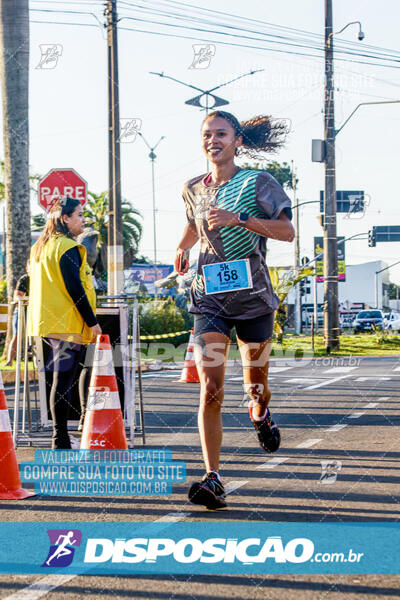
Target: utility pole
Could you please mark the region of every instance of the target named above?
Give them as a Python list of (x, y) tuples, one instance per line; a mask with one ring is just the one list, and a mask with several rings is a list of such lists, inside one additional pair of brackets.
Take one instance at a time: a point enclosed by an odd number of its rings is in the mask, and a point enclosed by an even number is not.
[(332, 6), (332, 0), (325, 0), (325, 76), (324, 127), (325, 149), (325, 183), (324, 206), (324, 341), (327, 352), (339, 349), (338, 293), (337, 235), (336, 216), (335, 150), (334, 98), (333, 51)]
[(123, 240), (122, 229), (120, 171), (120, 133), (119, 100), (118, 57), (116, 0), (107, 0), (105, 10), (107, 34), (108, 66), (108, 137), (109, 159), (109, 210), (108, 233), (108, 257), (107, 261), (108, 273), (108, 295), (117, 295), (121, 293), (123, 288)]
[[(293, 198), (293, 205), (296, 210), (295, 242), (294, 248), (295, 254), (295, 272), (298, 273), (300, 269), (300, 221), (299, 206), (297, 206), (297, 188), (296, 175), (294, 171), (293, 160), (291, 162)], [(302, 299), (301, 295), (300, 282), (295, 286), (295, 331), (297, 335), (302, 332)]]

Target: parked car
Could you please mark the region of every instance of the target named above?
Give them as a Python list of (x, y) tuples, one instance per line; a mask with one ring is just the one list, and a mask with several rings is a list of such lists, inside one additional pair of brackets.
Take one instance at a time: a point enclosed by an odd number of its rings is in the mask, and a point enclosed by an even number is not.
[(391, 325), (394, 321), (398, 321), (400, 318), (400, 313), (393, 311), (392, 312), (384, 314), (384, 327), (388, 329), (389, 329), (389, 325)]
[(379, 329), (383, 329), (384, 325), (384, 318), (382, 310), (365, 310), (358, 313), (352, 325), (353, 325), (354, 333), (357, 333), (361, 331), (370, 331), (375, 328)]
[(400, 316), (399, 314), (397, 319), (391, 319), (388, 323), (386, 327), (388, 331), (395, 331), (400, 332)]

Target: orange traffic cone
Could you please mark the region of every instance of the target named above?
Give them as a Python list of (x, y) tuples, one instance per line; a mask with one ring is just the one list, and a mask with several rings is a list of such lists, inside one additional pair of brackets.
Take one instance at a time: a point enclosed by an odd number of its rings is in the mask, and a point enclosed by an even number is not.
[(86, 413), (81, 441), (81, 449), (128, 449), (123, 421), (118, 389), (113, 363), (110, 341), (108, 335), (98, 335), (96, 343)]
[(12, 437), (9, 417), (4, 389), (1, 374), (0, 372), (0, 499), (22, 499), (36, 495), (33, 491), (22, 489), (17, 460)]
[(190, 383), (199, 383), (200, 381), (195, 361), (193, 357), (194, 355), (194, 332), (192, 328), (185, 358), (184, 366), (182, 372), (179, 382)]

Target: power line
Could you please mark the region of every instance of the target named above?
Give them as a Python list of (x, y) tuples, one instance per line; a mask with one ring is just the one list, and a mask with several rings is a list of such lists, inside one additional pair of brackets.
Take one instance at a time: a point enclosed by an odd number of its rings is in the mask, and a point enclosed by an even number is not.
[[(156, 24), (162, 27), (169, 27), (177, 29), (187, 29), (197, 32), (230, 37), (246, 40), (252, 40), (263, 43), (267, 42), (273, 44), (277, 44), (291, 47), (300, 48), (322, 52), (324, 46), (320, 45), (311, 45), (309, 40), (300, 40), (283, 36), (278, 36), (246, 29), (242, 27), (230, 26), (225, 23), (213, 23), (207, 22), (207, 24), (215, 27), (233, 29), (237, 31), (244, 31), (252, 34), (254, 33), (264, 36), (268, 39), (240, 34), (236, 34), (220, 30), (216, 31), (200, 27), (181, 25), (174, 23), (168, 23), (151, 19), (144, 19), (137, 17), (131, 17), (122, 14), (119, 20), (125, 19), (143, 23), (147, 23), (152, 25)], [(377, 61), (396, 62), (400, 63), (400, 58), (380, 52), (379, 55), (366, 53), (360, 50), (354, 51), (343, 49), (339, 45), (335, 48), (336, 54), (340, 54), (371, 59)], [(56, 12), (76, 14), (89, 14), (93, 16), (98, 20), (97, 16), (92, 13), (80, 11), (65, 11), (57, 9), (30, 9), (38, 12), (42, 11), (51, 13)], [(166, 12), (162, 13), (168, 18), (177, 18), (184, 22), (187, 21), (192, 22), (193, 18)], [(140, 9), (155, 14), (148, 7), (144, 7), (140, 5), (129, 4), (129, 6), (136, 6)], [(135, 29), (134, 30), (142, 33), (146, 33), (168, 35), (161, 32), (147, 31)], [(365, 61), (358, 61), (352, 61), (362, 64), (372, 64)], [(316, 54), (305, 53), (302, 55), (314, 57)], [(298, 41), (303, 41), (306, 43), (294, 43)], [(238, 45), (242, 47), (248, 47), (242, 44)], [(267, 49), (272, 51), (275, 49), (269, 48)], [(265, 50), (264, 47), (257, 49)], [(124, 28), (126, 31), (130, 28)], [(185, 37), (176, 35), (176, 37)], [(122, 2), (123, 5), (127, 3)]]
[[(266, 25), (276, 30), (292, 33), (292, 37), (273, 34), (265, 34), (267, 35), (284, 39), (289, 40), (303, 41), (308, 44), (310, 43), (310, 38), (306, 38), (293, 37), (293, 33), (300, 34), (305, 34), (314, 38), (313, 43), (317, 40), (321, 42), (320, 48), (324, 48), (324, 37), (320, 34), (298, 29), (276, 25), (268, 22), (235, 15), (227, 15), (223, 12), (206, 9), (179, 2), (175, 2), (168, 0), (167, 6), (176, 5), (192, 8), (199, 13), (214, 14), (223, 16), (223, 22), (219, 23), (214, 21), (210, 22), (214, 25), (225, 27), (229, 19), (235, 18), (239, 20), (240, 26), (235, 28), (241, 30), (260, 34), (260, 25)], [(391, 56), (395, 56), (400, 57), (400, 51), (383, 48), (366, 44), (363, 44), (363, 48), (373, 49), (380, 53), (391, 53)], [(339, 40), (334, 42), (336, 51), (340, 50), (342, 45), (345, 47), (347, 45), (359, 50), (359, 45), (353, 42), (344, 40)], [(148, 5), (144, 6), (136, 3), (121, 0), (120, 3), (126, 7), (133, 7), (138, 8), (144, 11), (151, 12), (152, 10)], [(198, 18), (187, 17), (186, 15), (168, 12), (163, 13), (171, 16), (177, 16), (182, 19), (199, 21)], [(257, 31), (247, 29), (243, 27), (243, 22), (255, 23), (258, 27)], [(158, 2), (152, 2), (156, 6), (161, 4)], [(126, 8), (126, 10), (134, 11), (134, 8)], [(159, 9), (152, 13), (159, 14)], [(210, 23), (209, 20), (204, 22)]]
[[(241, 27), (232, 26), (232, 28), (243, 31), (280, 38), (285, 40), (302, 41), (308, 44), (317, 40), (321, 42), (319, 48), (323, 48), (323, 35), (304, 30), (289, 27), (281, 26), (268, 22), (236, 15), (227, 15), (220, 11), (211, 10), (180, 2), (176, 2), (168, 0), (167, 4), (169, 11), (163, 8), (163, 2), (153, 2), (153, 7), (162, 6), (162, 11), (156, 8), (152, 9), (150, 3), (146, 5), (136, 3), (125, 0), (120, 0), (119, 3), (125, 10), (136, 13), (138, 9), (151, 14), (162, 14), (170, 18), (177, 18), (183, 21), (192, 21), (199, 22), (199, 18), (195, 16), (191, 17), (181, 13), (173, 13), (170, 9), (171, 5), (176, 6), (182, 11), (181, 7), (194, 9), (194, 16), (196, 13), (203, 14), (220, 15), (224, 17), (224, 21), (221, 23), (202, 19), (204, 23), (225, 28), (230, 19), (238, 19)], [(71, 0), (55, 0), (52, 2), (45, 0), (31, 0), (40, 4), (82, 5), (83, 3), (89, 6), (104, 5), (100, 0), (80, 0), (78, 3)], [(261, 24), (280, 31), (292, 33), (292, 37), (260, 32), (260, 30), (254, 31), (243, 27), (243, 22), (255, 23), (259, 29)], [(363, 43), (362, 48), (367, 49), (374, 50), (379, 54), (386, 57), (400, 57), (400, 51), (376, 46)], [(335, 49), (337, 53), (349, 46), (359, 54), (360, 47), (357, 43), (345, 40), (335, 40)], [(309, 38), (304, 38), (298, 37), (299, 34), (306, 34)], [(297, 37), (293, 37), (294, 32)]]

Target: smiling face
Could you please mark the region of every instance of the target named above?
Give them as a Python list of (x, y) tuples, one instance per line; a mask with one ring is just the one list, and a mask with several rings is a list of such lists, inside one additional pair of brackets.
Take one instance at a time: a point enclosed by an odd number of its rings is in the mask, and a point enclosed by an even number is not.
[(225, 164), (234, 161), (235, 151), (242, 143), (242, 136), (236, 136), (234, 127), (230, 124), (228, 120), (222, 117), (211, 117), (204, 122), (202, 129), (202, 147), (206, 156), (211, 163), (218, 164)]
[(75, 209), (71, 216), (63, 215), (62, 219), (68, 228), (68, 229), (73, 236), (77, 236), (83, 232), (85, 227), (85, 218), (83, 214), (83, 208), (79, 204)]

